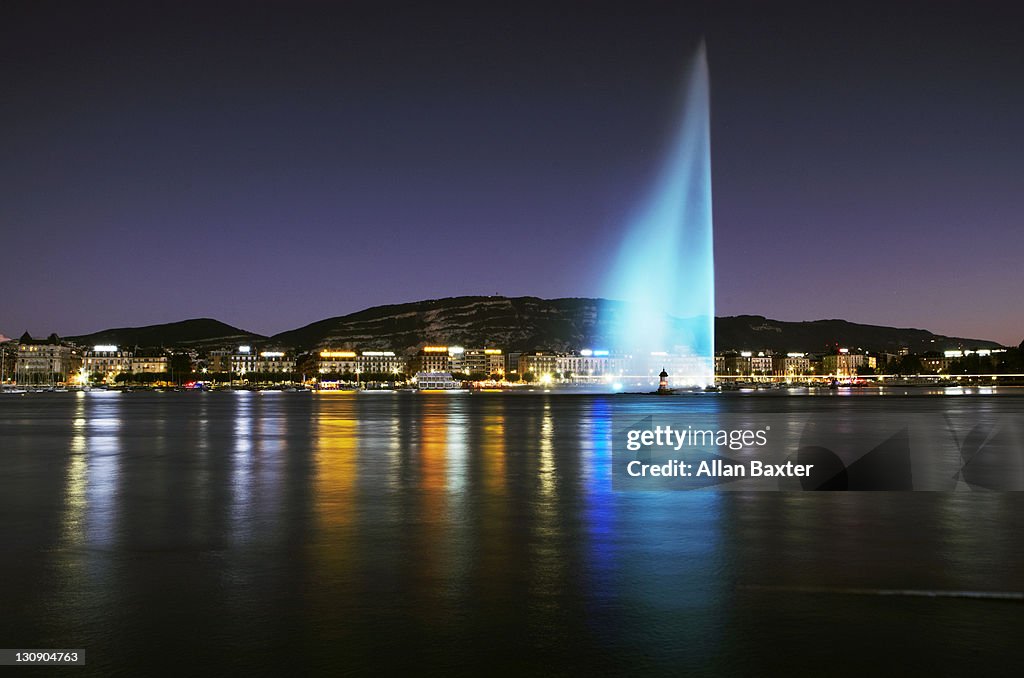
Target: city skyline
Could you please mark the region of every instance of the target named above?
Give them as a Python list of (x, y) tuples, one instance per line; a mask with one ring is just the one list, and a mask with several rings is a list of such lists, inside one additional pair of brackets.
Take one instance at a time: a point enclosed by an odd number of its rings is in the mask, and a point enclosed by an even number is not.
[(1020, 228), (1024, 94), (1017, 84), (1024, 58), (1014, 32), (1020, 10), (997, 2), (983, 7), (908, 3), (825, 9), (792, 3), (771, 8), (741, 3), (526, 6), (507, 13), (468, 4), (341, 8), (311, 2), (296, 9), (273, 3), (136, 7), (115, 3), (85, 7), (13, 2), (0, 11), (0, 51), (12, 98), (1, 109), (4, 269), (16, 292), (5, 296), (0, 332), (71, 335), (206, 316), (265, 335), (382, 304), (470, 294), (543, 297), (597, 297), (623, 227), (653, 180), (680, 104), (682, 74), (698, 39), (706, 39), (711, 77), (711, 136), (718, 316), (757, 314), (785, 321), (833, 318), (1018, 344), (1024, 334), (1017, 264), (1024, 236)]

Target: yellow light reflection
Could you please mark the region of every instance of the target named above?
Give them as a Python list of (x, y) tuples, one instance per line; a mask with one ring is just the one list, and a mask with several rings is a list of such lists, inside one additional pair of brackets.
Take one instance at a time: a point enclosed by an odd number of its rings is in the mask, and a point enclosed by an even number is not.
[(534, 551), (532, 574), (532, 589), (544, 596), (556, 596), (565, 583), (566, 565), (559, 542), (562, 537), (558, 519), (557, 473), (554, 449), (554, 421), (550, 398), (544, 404), (539, 433), (538, 445), (539, 455), (537, 471), (540, 496), (536, 504), (537, 521), (534, 528)]
[(446, 541), (445, 526), (448, 522), (447, 487), (447, 423), (449, 402), (447, 398), (427, 398), (423, 403), (419, 441), (419, 481), (421, 502), (418, 513), (424, 520), (419, 536), (423, 546), (417, 550), (422, 560), (420, 565), (424, 574), (431, 579), (442, 578), (445, 573), (444, 563), (440, 561), (441, 550), (438, 546)]
[(322, 548), (320, 555), (329, 560), (346, 560), (344, 549), (328, 549), (327, 544), (345, 543), (351, 535), (356, 497), (357, 468), (359, 445), (359, 424), (356, 409), (357, 395), (350, 393), (327, 399), (316, 399), (315, 404), (316, 424), (315, 428), (314, 455), (315, 472), (313, 489), (319, 537), (318, 541)]
[[(505, 420), (503, 412), (483, 414), (482, 421), (482, 437), (481, 452), (483, 460), (483, 475), (485, 487), (488, 491), (501, 495), (505, 495), (506, 476)], [(503, 399), (494, 399), (495, 406), (503, 406)]]
[(79, 392), (76, 399), (67, 470), (65, 476), (65, 504), (61, 519), (61, 542), (67, 549), (81, 546), (84, 541), (84, 527), (87, 503), (86, 491), (88, 478), (85, 403), (84, 393)]

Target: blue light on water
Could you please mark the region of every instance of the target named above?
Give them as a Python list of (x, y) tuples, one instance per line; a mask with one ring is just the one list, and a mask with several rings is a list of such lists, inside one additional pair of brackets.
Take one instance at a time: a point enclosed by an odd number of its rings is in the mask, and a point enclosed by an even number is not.
[(687, 81), (685, 102), (676, 137), (671, 144), (652, 192), (629, 223), (608, 283), (608, 298), (627, 302), (618, 323), (617, 350), (635, 357), (635, 374), (648, 374), (660, 370), (666, 356), (681, 358), (686, 374), (668, 368), (674, 384), (705, 384), (713, 382), (714, 320), (714, 283), (708, 71), (705, 47), (701, 45), (696, 54)]

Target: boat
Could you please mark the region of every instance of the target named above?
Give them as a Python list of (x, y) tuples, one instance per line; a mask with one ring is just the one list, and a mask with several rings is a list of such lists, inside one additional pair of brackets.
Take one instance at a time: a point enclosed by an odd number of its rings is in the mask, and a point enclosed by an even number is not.
[(416, 387), (417, 391), (447, 391), (464, 392), (469, 390), (464, 388), (462, 382), (454, 379), (450, 373), (446, 372), (419, 372), (415, 374)]
[(314, 393), (320, 394), (325, 393), (353, 393), (357, 391), (355, 387), (339, 381), (320, 381), (315, 384), (311, 390)]

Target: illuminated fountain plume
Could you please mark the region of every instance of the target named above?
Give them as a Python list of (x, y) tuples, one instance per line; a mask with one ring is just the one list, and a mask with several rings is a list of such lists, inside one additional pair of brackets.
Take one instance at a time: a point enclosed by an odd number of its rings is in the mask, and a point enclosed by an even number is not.
[(631, 375), (657, 375), (663, 366), (669, 371), (671, 385), (705, 385), (713, 382), (714, 348), (714, 283), (708, 74), (705, 46), (701, 44), (694, 58), (688, 79), (681, 122), (651, 194), (629, 223), (610, 280), (608, 298), (624, 301), (615, 341), (619, 351), (634, 356)]

